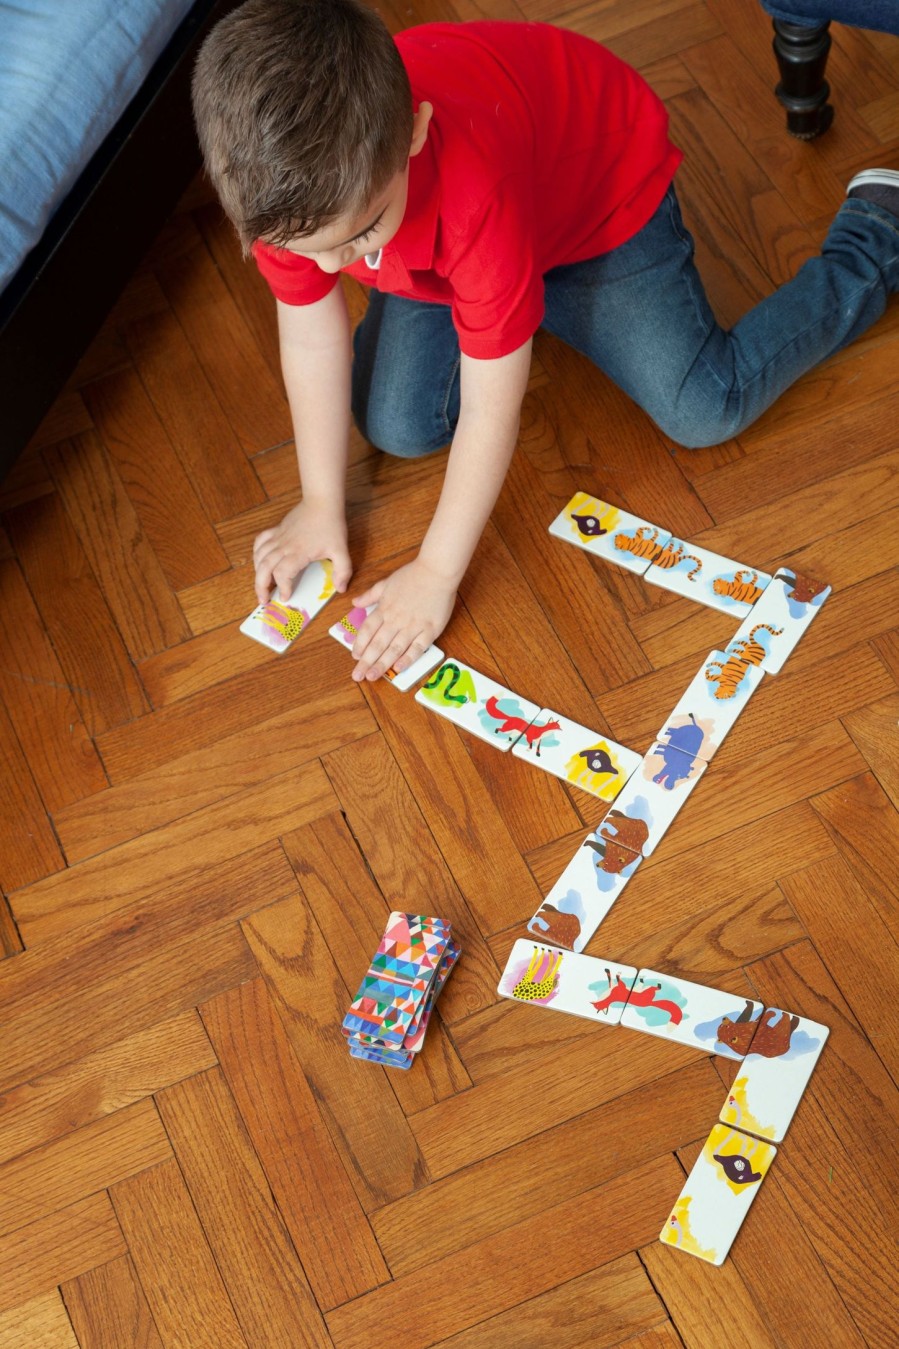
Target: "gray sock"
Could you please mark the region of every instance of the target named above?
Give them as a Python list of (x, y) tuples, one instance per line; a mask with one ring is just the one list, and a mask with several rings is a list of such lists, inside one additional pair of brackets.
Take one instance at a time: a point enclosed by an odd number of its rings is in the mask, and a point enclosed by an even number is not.
[(874, 183), (866, 183), (851, 189), (847, 196), (851, 199), (859, 198), (867, 200), (886, 210), (899, 218), (899, 186)]

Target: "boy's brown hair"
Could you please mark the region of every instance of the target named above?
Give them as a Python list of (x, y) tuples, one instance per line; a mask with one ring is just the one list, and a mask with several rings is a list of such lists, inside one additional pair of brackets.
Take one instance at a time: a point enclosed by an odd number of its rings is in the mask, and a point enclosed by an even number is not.
[(409, 80), (395, 44), (379, 17), (358, 0), (249, 0), (217, 24), (201, 47), (192, 82), (194, 114), (207, 171), (246, 251), (256, 238), (278, 245), (313, 234), (336, 218), (359, 214), (405, 164), (411, 144), (413, 108)]

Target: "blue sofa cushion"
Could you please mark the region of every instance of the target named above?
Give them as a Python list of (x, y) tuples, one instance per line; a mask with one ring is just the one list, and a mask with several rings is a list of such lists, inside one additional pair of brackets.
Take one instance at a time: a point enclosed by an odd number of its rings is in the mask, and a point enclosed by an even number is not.
[(48, 220), (127, 106), (176, 28), (191, 8), (192, 0), (0, 0), (0, 291), (44, 232)]

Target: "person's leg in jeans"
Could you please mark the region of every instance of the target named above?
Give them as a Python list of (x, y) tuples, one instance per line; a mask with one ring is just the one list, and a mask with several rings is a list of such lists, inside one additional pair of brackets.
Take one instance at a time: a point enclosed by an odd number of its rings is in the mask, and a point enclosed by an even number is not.
[(554, 269), (547, 274), (545, 327), (582, 352), (630, 395), (674, 441), (691, 448), (716, 444), (741, 432), (801, 375), (858, 336), (883, 313), (889, 292), (899, 289), (899, 217), (870, 201), (847, 198), (834, 221), (820, 256), (807, 261), (794, 278), (758, 304), (728, 332), (716, 323), (694, 263), (692, 239), (683, 225), (673, 186), (652, 218), (629, 242), (595, 259)]
[(352, 414), (362, 434), (380, 449), (398, 457), (417, 457), (435, 452), (451, 441), (459, 415), (460, 397), (460, 352), (449, 306), (410, 300), (372, 290), (366, 315), (354, 334), (354, 357), (352, 381)]

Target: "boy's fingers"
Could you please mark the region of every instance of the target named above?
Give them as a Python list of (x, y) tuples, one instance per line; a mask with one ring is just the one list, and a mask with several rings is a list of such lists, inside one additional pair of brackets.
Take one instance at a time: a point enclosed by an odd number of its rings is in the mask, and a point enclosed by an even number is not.
[(424, 637), (420, 636), (410, 643), (404, 654), (390, 664), (399, 673), (406, 669), (422, 656), (430, 644)]
[(366, 678), (371, 681), (376, 680), (387, 670), (395, 666), (396, 661), (408, 648), (408, 641), (406, 636), (398, 635), (386, 647), (375, 662), (369, 668)]
[[(370, 645), (375, 638), (382, 626), (382, 621), (378, 613), (368, 615), (359, 630), (352, 648), (353, 657), (358, 661), (364, 658), (369, 665), (381, 647), (369, 649)], [(388, 633), (383, 633), (383, 642), (386, 643)]]
[(380, 599), (384, 586), (384, 582), (377, 582), (361, 595), (353, 598), (352, 602), (354, 606), (365, 607), (369, 607), (375, 604)]

